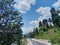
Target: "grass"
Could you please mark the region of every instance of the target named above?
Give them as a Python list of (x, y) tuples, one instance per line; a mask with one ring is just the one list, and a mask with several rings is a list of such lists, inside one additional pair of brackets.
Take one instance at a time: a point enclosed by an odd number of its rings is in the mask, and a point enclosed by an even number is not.
[[(38, 38), (38, 39), (47, 39), (50, 40), (53, 44), (60, 43), (60, 28), (56, 28), (55, 26), (54, 28), (49, 30), (48, 32), (43, 32), (39, 34), (39, 36), (35, 36), (35, 38)], [(58, 44), (57, 44), (58, 45)], [(59, 45), (60, 45), (60, 44)]]

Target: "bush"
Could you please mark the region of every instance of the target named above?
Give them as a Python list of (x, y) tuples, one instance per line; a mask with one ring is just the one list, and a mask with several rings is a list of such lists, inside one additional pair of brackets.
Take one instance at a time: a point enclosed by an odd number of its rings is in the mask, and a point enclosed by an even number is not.
[(57, 44), (52, 44), (55, 45), (60, 45), (60, 43), (55, 43)]
[(60, 37), (59, 33), (54, 34), (56, 35), (51, 39), (51, 41), (53, 44), (60, 43)]

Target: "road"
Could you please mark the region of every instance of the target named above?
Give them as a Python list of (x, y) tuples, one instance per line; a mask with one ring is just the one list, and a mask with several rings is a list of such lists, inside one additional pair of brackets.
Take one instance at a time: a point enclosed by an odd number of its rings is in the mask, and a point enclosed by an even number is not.
[(31, 39), (29, 39), (32, 44), (33, 45), (48, 45), (46, 44), (45, 44), (35, 41)]

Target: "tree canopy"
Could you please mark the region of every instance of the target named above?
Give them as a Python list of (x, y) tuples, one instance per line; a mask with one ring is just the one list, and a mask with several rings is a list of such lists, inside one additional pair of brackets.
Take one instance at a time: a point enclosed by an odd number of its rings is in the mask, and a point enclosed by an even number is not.
[(18, 13), (18, 10), (15, 10), (13, 6), (15, 4), (14, 0), (0, 0), (0, 34), (1, 32), (0, 36), (0, 40), (1, 38), (0, 43), (2, 45), (10, 45), (14, 42), (17, 41), (18, 45), (20, 45), (20, 44), (22, 37), (22, 32), (21, 28), (23, 24), (22, 21), (22, 16), (19, 11)]

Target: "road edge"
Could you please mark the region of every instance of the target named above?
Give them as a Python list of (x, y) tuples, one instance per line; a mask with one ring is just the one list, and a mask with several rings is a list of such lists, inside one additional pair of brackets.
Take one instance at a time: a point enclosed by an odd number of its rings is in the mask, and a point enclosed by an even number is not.
[(49, 45), (52, 45), (52, 43), (43, 42), (39, 40), (35, 39), (32, 39), (32, 40), (42, 43)]
[(28, 45), (33, 45), (29, 39), (27, 39), (28, 43)]

